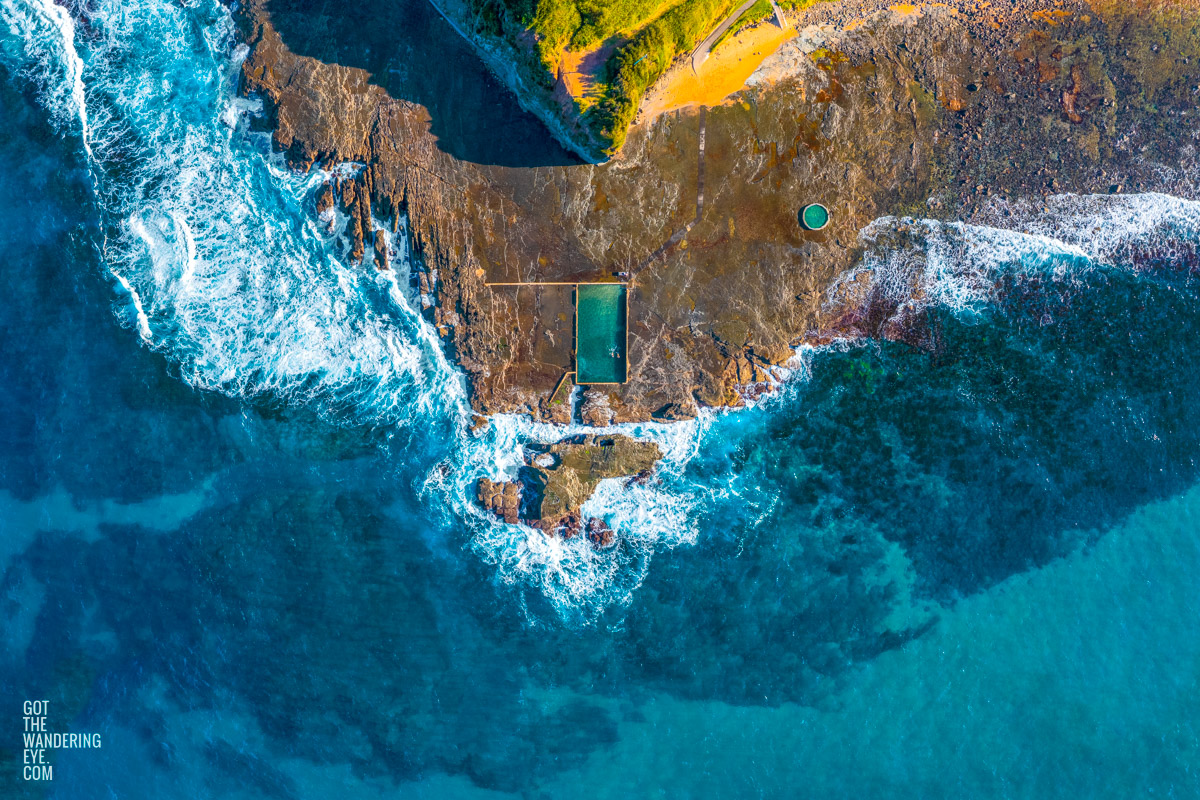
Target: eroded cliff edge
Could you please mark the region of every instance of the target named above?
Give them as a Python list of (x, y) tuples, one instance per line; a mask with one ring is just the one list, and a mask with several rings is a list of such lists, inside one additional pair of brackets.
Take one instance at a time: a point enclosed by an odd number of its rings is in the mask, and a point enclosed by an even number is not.
[[(823, 27), (807, 29), (763, 65), (756, 83), (722, 107), (668, 114), (633, 129), (620, 156), (607, 164), (523, 169), (464, 163), (439, 150), (423, 107), (388, 96), (366, 72), (293, 55), (271, 25), (269, 0), (250, 0), (237, 15), (251, 50), (243, 65), (242, 91), (262, 98), (275, 143), (296, 169), (353, 161), (366, 167), (320, 194), (322, 204), (339, 203), (349, 213), (351, 250), (366, 268), (385, 267), (398, 235), (409, 239), (433, 322), (470, 381), (472, 403), (480, 413), (515, 412), (564, 423), (575, 413), (591, 424), (691, 417), (700, 406), (736, 406), (768, 385), (771, 368), (787, 363), (798, 345), (843, 336), (921, 337), (857, 306), (827, 301), (829, 285), (861, 258), (858, 231), (878, 216), (896, 214), (968, 220), (993, 198), (1035, 199), (1056, 192), (1166, 191), (1191, 197), (1197, 160), (1196, 102), (1200, 95), (1200, 13), (1195, 2), (993, 3), (984, 9), (966, 1), (894, 12), (868, 1), (819, 6)], [(567, 402), (573, 345), (571, 287), (487, 284), (629, 280), (629, 378), (626, 384), (588, 388), (578, 409)], [(807, 202), (822, 202), (832, 210), (832, 223), (819, 233), (802, 229), (795, 214)]]

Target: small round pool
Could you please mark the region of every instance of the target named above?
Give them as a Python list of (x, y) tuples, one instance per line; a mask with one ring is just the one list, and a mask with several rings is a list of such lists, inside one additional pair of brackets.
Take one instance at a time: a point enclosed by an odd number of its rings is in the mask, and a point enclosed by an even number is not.
[(827, 226), (829, 219), (829, 212), (826, 207), (818, 203), (814, 203), (804, 207), (800, 213), (800, 222), (806, 229), (815, 231), (820, 230)]

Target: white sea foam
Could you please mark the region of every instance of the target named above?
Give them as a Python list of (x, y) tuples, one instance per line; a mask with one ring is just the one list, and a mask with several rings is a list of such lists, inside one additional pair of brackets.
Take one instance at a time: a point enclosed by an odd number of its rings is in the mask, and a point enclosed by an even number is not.
[[(116, 285), (128, 296), (140, 337), (178, 362), (184, 378), (199, 387), (244, 397), (264, 395), (315, 406), (331, 418), (387, 424), (423, 423), (437, 416), (457, 435), (448, 461), (431, 471), (423, 487), (432, 507), (444, 505), (471, 530), (473, 550), (495, 566), (500, 581), (539, 590), (565, 616), (592, 617), (609, 604), (626, 601), (644, 577), (654, 551), (696, 541), (698, 508), (741, 490), (732, 476), (722, 485), (701, 485), (685, 473), (719, 414), (707, 411), (690, 423), (623, 425), (599, 430), (656, 441), (665, 454), (656, 479), (644, 486), (606, 480), (584, 507), (585, 513), (605, 520), (619, 536), (615, 546), (598, 551), (582, 537), (564, 541), (525, 527), (498, 523), (472, 501), (478, 477), (512, 478), (521, 464), (521, 445), (599, 431), (581, 425), (558, 427), (509, 416), (497, 416), (479, 439), (464, 432), (468, 408), (465, 378), (449, 364), (409, 285), (404, 237), (392, 238), (395, 269), (385, 272), (347, 264), (336, 243), (304, 209), (313, 191), (329, 177), (352, 177), (363, 165), (347, 164), (297, 177), (245, 123), (261, 104), (235, 97), (236, 70), (247, 49), (234, 41), (232, 21), (216, 0), (188, 2), (100, 0), (88, 6), (89, 36), (78, 42), (70, 12), (48, 0), (0, 0), (0, 16), (12, 34), (0, 55), (37, 85), (47, 109), (64, 130), (76, 129), (93, 170), (98, 198), (109, 222), (105, 256)], [(1045, 213), (1030, 207), (993, 227), (881, 218), (862, 232), (869, 255), (860, 270), (901, 303), (941, 303), (963, 311), (990, 300), (997, 276), (1006, 270), (1036, 271), (1061, 278), (1083, 265), (1114, 257), (1148, 231), (1196, 231), (1196, 205), (1161, 196), (1116, 199), (1052, 198)], [(816, 351), (805, 348), (772, 382), (805, 376)], [(918, 232), (919, 248), (892, 248), (884, 241), (902, 225)]]
[[(695, 420), (666, 424), (620, 424), (604, 428), (576, 424), (561, 426), (538, 422), (518, 415), (496, 415), (482, 437), (466, 442), (454, 461), (431, 473), (425, 487), (426, 498), (448, 498), (457, 517), (465, 521), (472, 532), (472, 550), (494, 567), (501, 583), (536, 589), (567, 620), (590, 620), (613, 603), (626, 603), (645, 577), (654, 551), (696, 541), (695, 509), (700, 496), (682, 476), (684, 468), (698, 450), (717, 413), (707, 411)], [(617, 545), (599, 551), (582, 536), (564, 540), (523, 525), (509, 525), (497, 521), (474, 502), (475, 483), (483, 476), (496, 480), (514, 479), (524, 462), (522, 449), (525, 442), (550, 443), (568, 436), (587, 434), (620, 434), (655, 442), (664, 454), (656, 469), (656, 478), (646, 485), (628, 486), (624, 480), (605, 480), (583, 507), (584, 514), (604, 520), (617, 535)]]
[(998, 201), (982, 216), (990, 225), (890, 217), (876, 219), (859, 234), (866, 253), (862, 262), (832, 285), (827, 296), (832, 305), (855, 297), (893, 303), (895, 318), (936, 304), (965, 316), (996, 302), (1001, 279), (1007, 276), (1039, 277), (1061, 285), (1078, 282), (1089, 268), (1139, 270), (1137, 255), (1148, 248), (1162, 249), (1165, 259), (1196, 256), (1200, 235), (1200, 203), (1161, 194), (1125, 196), (1054, 196), (1036, 204)]
[(897, 314), (931, 305), (941, 305), (964, 314), (992, 301), (999, 277), (1004, 274), (1021, 273), (1062, 279), (1076, 269), (1092, 262), (1089, 254), (1075, 245), (1040, 234), (935, 220), (885, 217), (873, 221), (859, 236), (867, 252), (861, 264), (834, 283), (828, 292), (831, 300), (843, 298), (867, 277), (873, 291), (898, 305)]
[[(298, 177), (259, 157), (239, 122), (255, 105), (234, 97), (237, 60), (246, 52), (233, 46), (232, 23), (224, 9), (214, 2), (185, 8), (167, 2), (122, 3), (109, 0), (90, 9), (90, 36), (77, 52), (73, 25), (59, 6), (41, 14), (57, 24), (20, 28), (33, 63), (64, 64), (77, 89), (63, 97), (44, 92), (62, 118), (73, 105), (96, 173), (102, 204), (116, 220), (104, 254), (117, 284), (128, 292), (143, 339), (177, 359), (186, 378), (196, 386), (242, 396), (268, 394), (292, 402), (314, 404), (330, 416), (360, 419), (368, 412), (381, 422), (403, 421), (444, 399), (436, 384), (447, 369), (439, 347), (423, 334), (424, 323), (387, 278), (343, 265), (304, 213), (300, 204), (318, 176)], [(7, 0), (5, 19), (24, 19)], [(90, 110), (108, 127), (86, 126)], [(54, 85), (53, 70), (46, 66), (46, 86)], [(345, 165), (340, 172), (352, 175), (357, 165)], [(120, 178), (108, 167), (120, 162)]]
[[(1200, 202), (1158, 193), (1133, 195), (1056, 195), (1037, 205), (1019, 205), (1010, 211), (1020, 229), (1077, 248), (1096, 261), (1119, 267), (1128, 266), (1132, 249), (1152, 244), (1193, 245), (1200, 241)], [(1168, 252), (1168, 257), (1180, 254)]]
[(75, 23), (67, 9), (51, 0), (26, 0), (22, 2), (6, 2), (0, 6), (0, 17), (13, 37), (10, 41), (19, 42), (23, 53), (5, 53), (7, 60), (40, 89), (39, 99), (58, 125), (78, 124), (82, 135), (83, 146), (90, 157), (88, 114), (83, 77), (84, 65), (75, 48)]

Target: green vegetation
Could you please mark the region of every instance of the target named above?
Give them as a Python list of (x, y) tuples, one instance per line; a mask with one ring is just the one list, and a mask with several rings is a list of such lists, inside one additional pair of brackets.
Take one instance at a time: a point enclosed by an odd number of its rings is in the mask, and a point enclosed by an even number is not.
[[(469, 0), (475, 33), (504, 37), (520, 52), (530, 54), (531, 61), (526, 65), (546, 89), (553, 89), (563, 51), (588, 49), (622, 35), (630, 37), (618, 45), (607, 62), (599, 87), (598, 100), (580, 111), (584, 125), (610, 155), (620, 149), (644, 92), (660, 77), (677, 57), (687, 54), (739, 4), (739, 0)], [(735, 31), (771, 15), (770, 0), (760, 0), (741, 17), (730, 31)], [(784, 9), (806, 8), (818, 0), (779, 0)]]
[(677, 56), (687, 53), (736, 6), (738, 0), (686, 0), (644, 28), (631, 40), (614, 53), (607, 63), (607, 79), (602, 99), (585, 113), (584, 120), (595, 131), (611, 143), (609, 153), (617, 152), (624, 141), (627, 129), (635, 117), (641, 98), (649, 86), (663, 74)]
[[(774, 13), (769, 0), (759, 0), (750, 8), (746, 10), (730, 28), (717, 39), (713, 46), (713, 51), (722, 43), (743, 30), (768, 18)], [(821, 0), (780, 0), (776, 3), (785, 11), (794, 10), (802, 10), (813, 5)]]
[(672, 6), (680, 4), (678, 0), (617, 0), (580, 0), (578, 6), (583, 22), (571, 41), (571, 48), (582, 49), (604, 41), (619, 32), (640, 27), (647, 21), (666, 11)]
[(476, 0), (476, 7), (500, 4), (510, 16), (538, 37), (540, 45), (555, 51), (567, 48), (578, 50), (585, 49), (604, 41), (620, 32), (637, 29), (663, 12), (687, 0)]
[(552, 72), (563, 49), (585, 50), (601, 43), (622, 32), (634, 32), (674, 6), (685, 4), (691, 0), (470, 0), (476, 31), (495, 35), (505, 33), (514, 38), (526, 32), (532, 33), (543, 65)]

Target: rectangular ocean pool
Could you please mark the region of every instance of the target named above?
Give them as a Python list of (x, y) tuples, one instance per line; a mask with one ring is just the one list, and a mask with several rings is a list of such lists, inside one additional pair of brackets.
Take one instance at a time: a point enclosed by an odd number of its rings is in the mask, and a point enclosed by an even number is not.
[(626, 346), (627, 342), (626, 327), (627, 288), (619, 284), (586, 284), (577, 286), (576, 299), (576, 384), (601, 383), (623, 383), (626, 379), (627, 361)]

